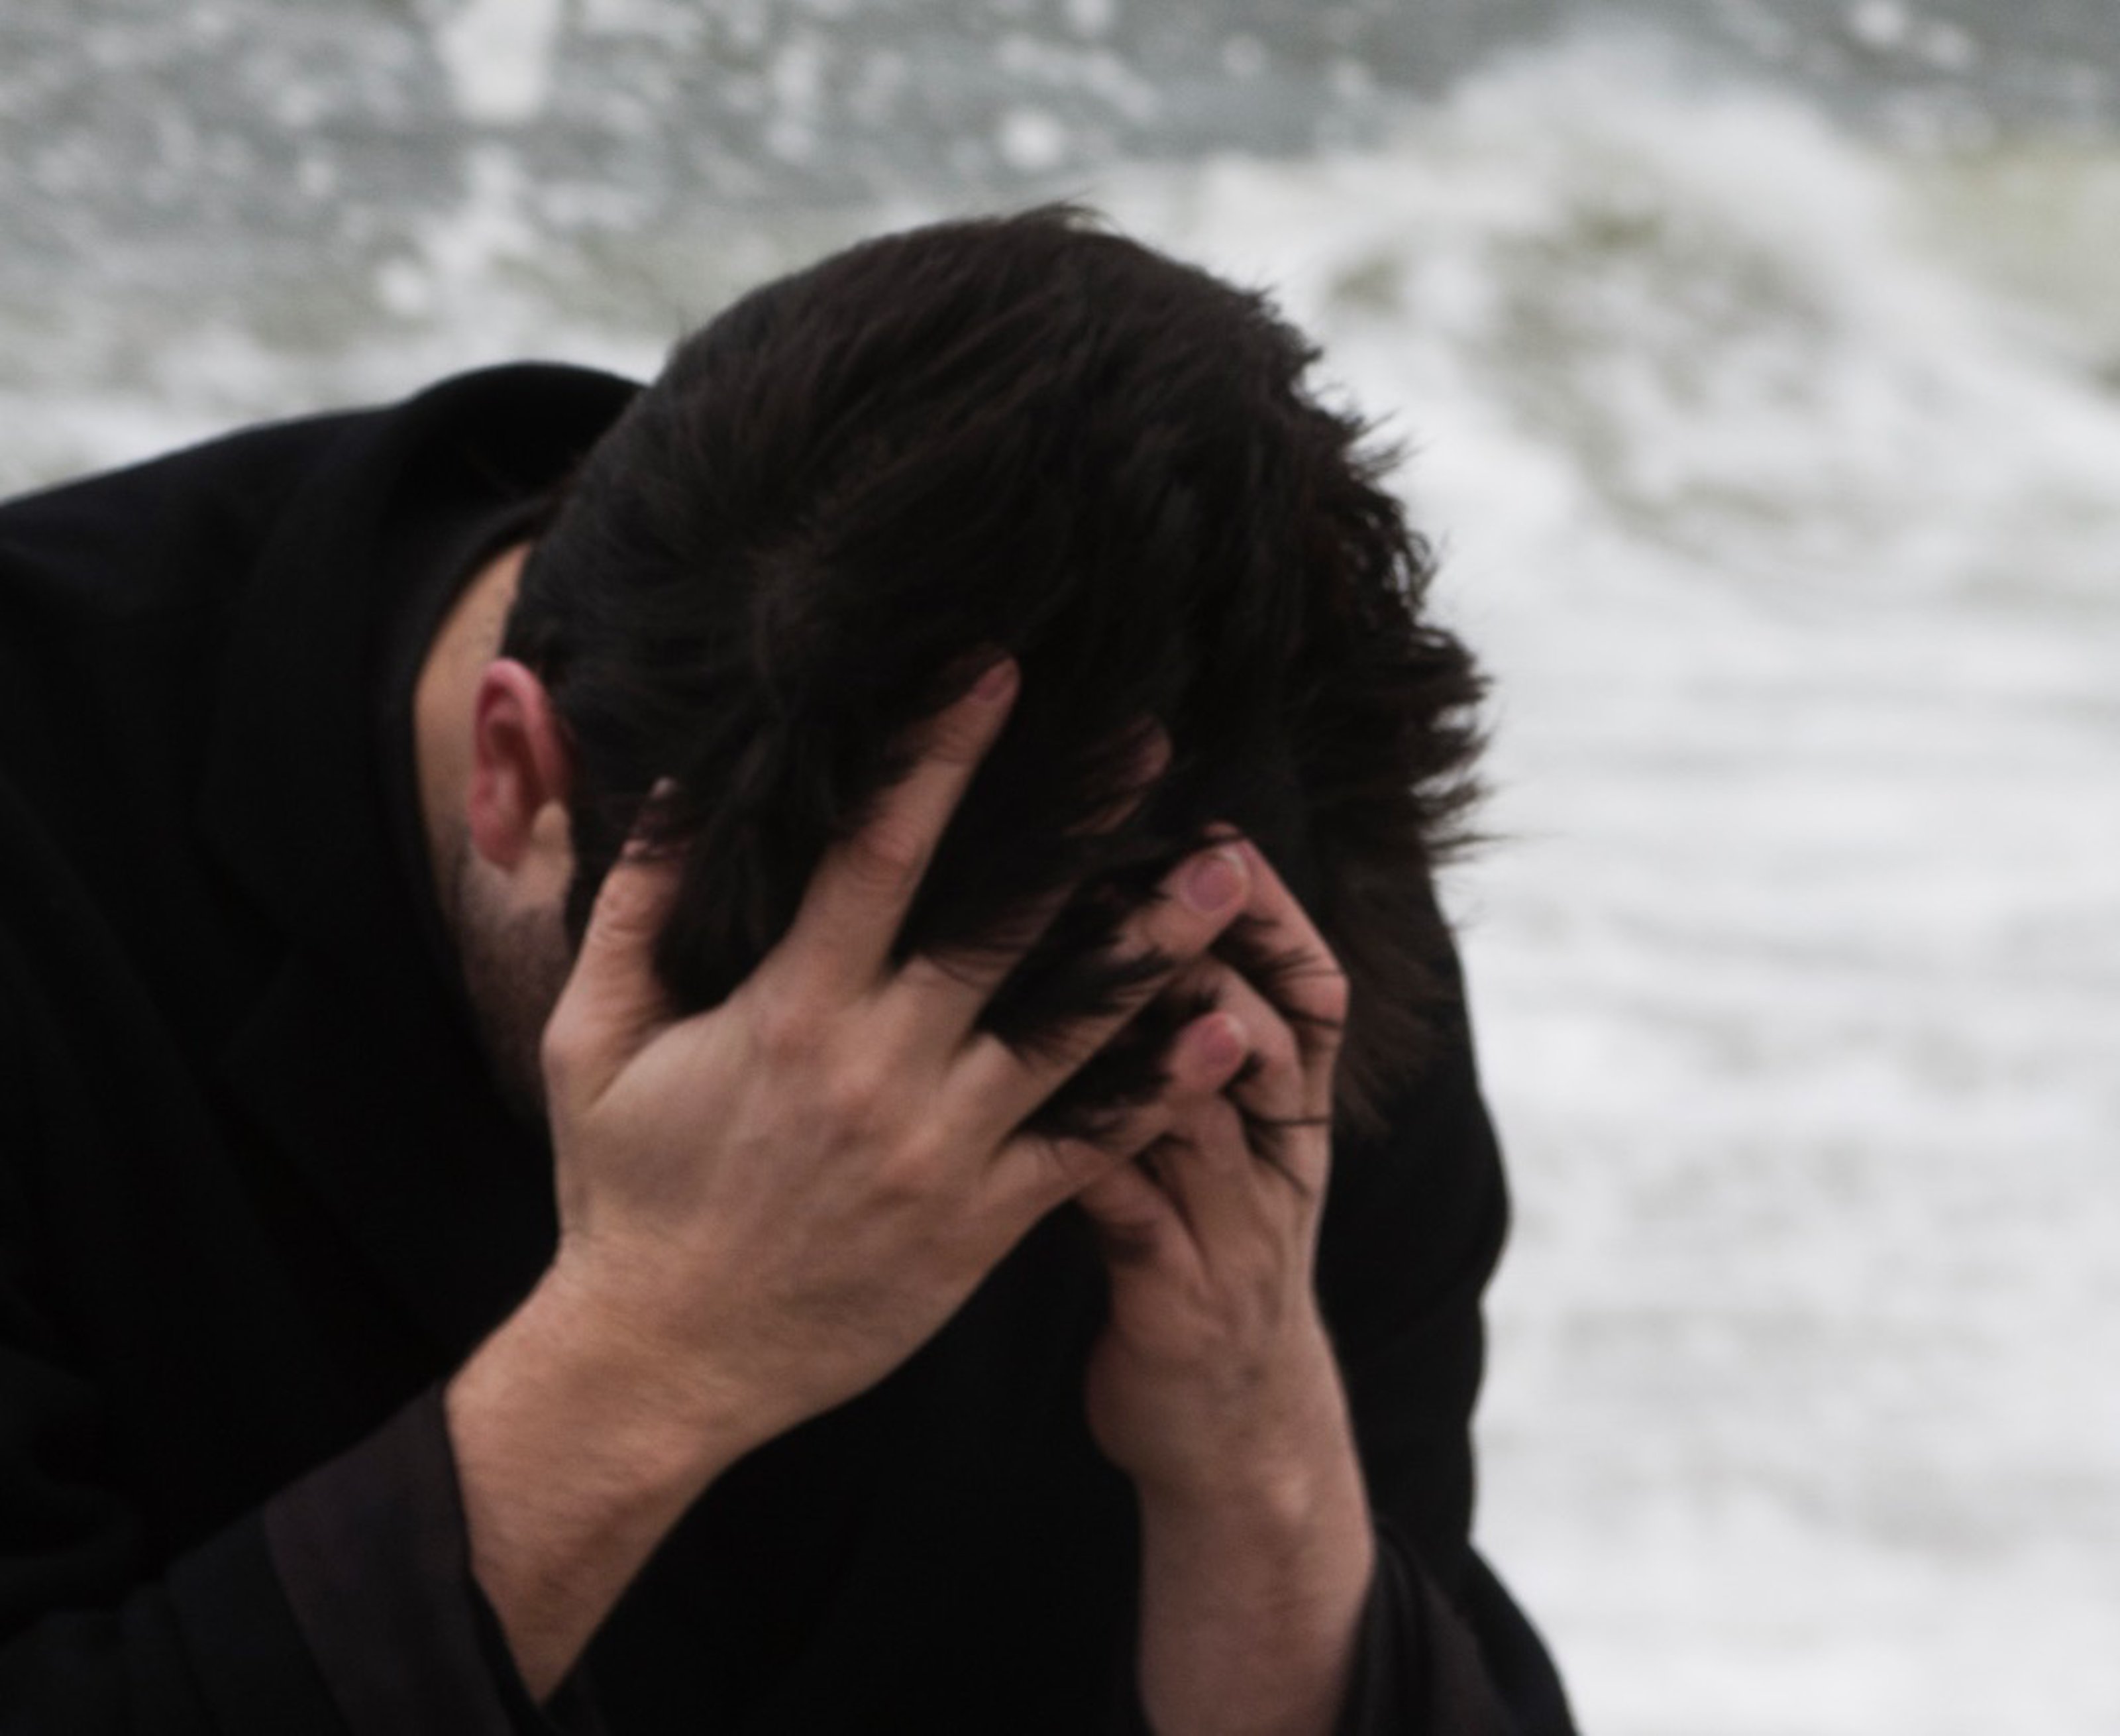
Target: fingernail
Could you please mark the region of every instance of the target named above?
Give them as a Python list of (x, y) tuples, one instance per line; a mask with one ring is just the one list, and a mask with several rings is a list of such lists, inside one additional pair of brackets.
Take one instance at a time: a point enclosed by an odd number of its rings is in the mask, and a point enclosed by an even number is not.
[(1240, 1063), (1248, 1050), (1248, 1034), (1234, 1015), (1219, 1014), (1205, 1022), (1196, 1038), (1199, 1059), (1208, 1067), (1219, 1071)]
[(996, 703), (1008, 696), (1014, 689), (1017, 678), (1017, 667), (1013, 659), (1004, 657), (984, 673), (974, 685), (973, 691), (979, 699), (988, 703)]
[(1243, 895), (1246, 883), (1246, 873), (1241, 855), (1234, 848), (1224, 846), (1197, 859), (1186, 870), (1182, 881), (1182, 896), (1192, 909), (1203, 915), (1213, 915), (1229, 906)]

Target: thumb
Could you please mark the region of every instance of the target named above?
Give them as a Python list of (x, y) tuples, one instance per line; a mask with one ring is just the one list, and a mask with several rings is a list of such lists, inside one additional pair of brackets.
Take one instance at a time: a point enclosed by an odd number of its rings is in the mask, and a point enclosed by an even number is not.
[(564, 1073), (570, 1088), (597, 1096), (651, 1032), (670, 1018), (670, 999), (653, 965), (656, 945), (676, 903), (684, 863), (681, 854), (650, 848), (636, 835), (628, 844), (600, 887), (579, 955), (545, 1036), (546, 1073)]

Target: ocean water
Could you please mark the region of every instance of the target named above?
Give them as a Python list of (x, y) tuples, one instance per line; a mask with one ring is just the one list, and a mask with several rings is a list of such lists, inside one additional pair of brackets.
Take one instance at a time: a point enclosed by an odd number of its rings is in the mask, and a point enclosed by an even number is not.
[(640, 0), (187, 10), (17, 3), (0, 44), (0, 482), (21, 486), (248, 418), (399, 392), (454, 366), (534, 352), (648, 370), (667, 339), (744, 284), (871, 229), (1037, 195), (1085, 197), (1134, 233), (1276, 293), (1325, 346), (1328, 378), (1406, 452), (1400, 485), (1447, 555), (1441, 602), (1494, 675), (1486, 846), (1450, 873), (1490, 1096), (1513, 1168), (1518, 1231), (1493, 1300), (1480, 1535), (1551, 1640), (1588, 1729), (1606, 1736), (2108, 1736), (2120, 1729), (2120, 15), (2105, 3), (1855, 3), (1206, 7), (1182, 25), (1129, 3), (732, 5), (716, 19)]

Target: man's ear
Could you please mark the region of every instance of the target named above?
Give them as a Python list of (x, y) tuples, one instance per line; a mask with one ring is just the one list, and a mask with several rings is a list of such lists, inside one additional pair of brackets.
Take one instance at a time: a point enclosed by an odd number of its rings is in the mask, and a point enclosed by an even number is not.
[(479, 677), (472, 708), (472, 759), (467, 795), (467, 817), (472, 846), (483, 859), (505, 870), (518, 867), (537, 840), (540, 817), (552, 803), (566, 807), (571, 759), (550, 694), (539, 677), (519, 661), (503, 658), (489, 662)]

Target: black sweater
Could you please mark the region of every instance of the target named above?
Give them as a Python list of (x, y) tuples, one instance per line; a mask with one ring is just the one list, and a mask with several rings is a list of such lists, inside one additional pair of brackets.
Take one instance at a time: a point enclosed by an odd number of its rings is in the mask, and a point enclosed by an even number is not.
[[(0, 1731), (372, 1736), (600, 1728), (615, 1735), (1089, 1735), (1140, 1728), (1131, 1684), (1136, 1539), (1131, 1492), (1088, 1440), (1080, 1383), (1103, 1304), (1093, 1243), (1071, 1211), (1042, 1224), (934, 1340), (876, 1389), (753, 1454), (709, 1490), (634, 1585), (553, 1706), (532, 1708), (468, 1571), (439, 1385), (535, 1282), (556, 1235), (548, 1152), (492, 1093), (407, 845), (411, 775), (402, 715), (405, 635), (430, 623), (436, 573), (456, 570), (477, 527), (560, 477), (627, 400), (628, 384), (574, 370), (523, 365), (451, 380), (402, 406), (274, 426), (0, 507)], [(1480, 1374), (1479, 1299), (1504, 1229), (1501, 1174), (1462, 1030), (1377, 1143), (1338, 1152), (1318, 1281), (1346, 1375), (1382, 1544), (1346, 1733), (1565, 1732), (1568, 1717), (1538, 1642), (1470, 1548), (1469, 1415)]]

